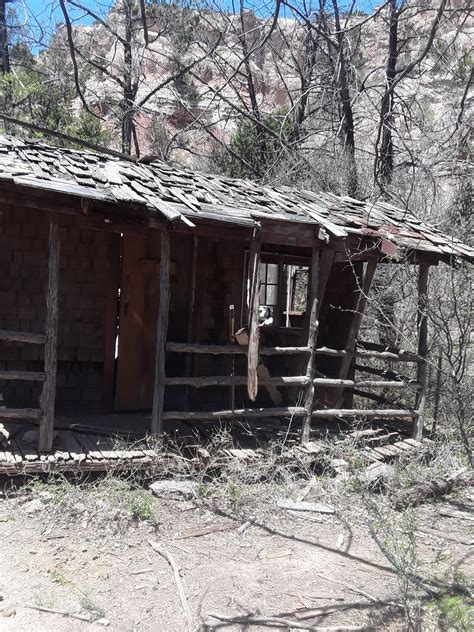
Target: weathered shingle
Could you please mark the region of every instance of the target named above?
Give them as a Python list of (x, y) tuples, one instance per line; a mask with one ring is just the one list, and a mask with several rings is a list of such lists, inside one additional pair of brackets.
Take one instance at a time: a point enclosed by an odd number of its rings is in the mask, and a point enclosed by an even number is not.
[(323, 227), (333, 238), (342, 240), (350, 236), (368, 236), (388, 240), (401, 249), (430, 253), (445, 259), (456, 257), (474, 260), (474, 249), (420, 220), (408, 211), (397, 208), (386, 202), (365, 202), (334, 194), (293, 189), (285, 186), (273, 187), (263, 186), (254, 182), (176, 169), (162, 163), (141, 164), (93, 152), (50, 146), (43, 143), (0, 135), (0, 179), (21, 185), (111, 202), (141, 204), (153, 213), (158, 211), (171, 221), (183, 220), (188, 226), (193, 220), (206, 219), (238, 225), (253, 225), (259, 220), (300, 223)]

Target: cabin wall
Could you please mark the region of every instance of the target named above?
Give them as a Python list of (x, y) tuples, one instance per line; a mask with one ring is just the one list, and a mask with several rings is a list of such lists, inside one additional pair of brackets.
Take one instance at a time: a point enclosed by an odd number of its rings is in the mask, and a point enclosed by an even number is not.
[[(98, 410), (101, 402), (104, 349), (104, 321), (108, 271), (108, 244), (118, 236), (101, 232), (77, 229), (72, 218), (61, 216), (60, 223), (61, 248), (59, 286), (59, 308), (57, 402), (58, 412), (74, 409), (75, 411)], [(44, 212), (20, 207), (2, 207), (0, 222), (0, 328), (17, 331), (44, 332), (46, 312), (45, 295), (47, 282), (49, 217)], [(39, 345), (0, 342), (0, 369), (5, 370), (43, 370), (44, 347)], [(1, 404), (17, 407), (37, 406), (42, 383), (23, 381), (0, 381)]]
[[(198, 241), (196, 277), (195, 306), (191, 342), (206, 344), (225, 344), (230, 342), (229, 321), (229, 305), (235, 305), (235, 326), (237, 330), (240, 326), (242, 285), (245, 261), (245, 243), (227, 239), (199, 236)], [(178, 313), (184, 314), (187, 325), (191, 276), (189, 258), (184, 274), (186, 282), (188, 300), (184, 303), (182, 298), (173, 296), (174, 288), (172, 283), (171, 295), (170, 322), (168, 334), (168, 341), (187, 341), (187, 329), (179, 326)], [(229, 389), (219, 388), (189, 389), (189, 409), (213, 410), (229, 404)], [(191, 355), (190, 370), (194, 376), (217, 375), (229, 375), (231, 370), (230, 356)], [(181, 387), (167, 387), (165, 394), (165, 408), (177, 410), (183, 407), (185, 389)], [(166, 372), (168, 376), (185, 375), (186, 365), (185, 354), (168, 354)], [(178, 262), (182, 255), (172, 239), (171, 260)]]

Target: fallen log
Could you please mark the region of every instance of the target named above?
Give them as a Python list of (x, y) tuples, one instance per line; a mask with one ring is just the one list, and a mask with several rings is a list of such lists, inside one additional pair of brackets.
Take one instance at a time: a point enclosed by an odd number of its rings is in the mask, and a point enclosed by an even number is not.
[(427, 500), (441, 497), (449, 493), (455, 488), (459, 486), (474, 484), (474, 471), (463, 468), (447, 477), (433, 479), (432, 481), (421, 482), (408, 489), (398, 491), (394, 498), (395, 508), (402, 508), (421, 504)]

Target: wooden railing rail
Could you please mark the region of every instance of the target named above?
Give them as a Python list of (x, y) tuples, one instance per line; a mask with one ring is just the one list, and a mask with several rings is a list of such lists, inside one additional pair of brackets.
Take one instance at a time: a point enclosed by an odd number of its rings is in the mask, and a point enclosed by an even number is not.
[[(203, 376), (201, 377), (167, 377), (164, 383), (168, 386), (192, 386), (196, 388), (200, 388), (210, 386), (247, 386), (247, 376)], [(306, 385), (310, 383), (310, 378), (303, 376), (283, 376), (281, 377), (260, 377), (258, 381), (259, 386), (281, 386)]]
[(378, 381), (370, 380), (361, 380), (357, 381), (326, 378), (318, 378), (313, 381), (314, 386), (338, 387), (341, 386), (348, 388), (409, 388), (413, 390), (418, 390), (421, 386), (420, 382), (412, 381), (400, 381), (376, 380)]
[[(240, 355), (247, 354), (248, 350), (248, 346), (232, 345), (211, 345), (168, 342), (165, 349), (169, 352), (178, 353), (190, 353), (216, 355)], [(264, 356), (275, 355), (289, 355), (294, 354), (309, 353), (309, 347), (263, 347), (259, 349), (259, 354)]]
[[(342, 358), (347, 356), (416, 363), (420, 362), (419, 356), (403, 351), (398, 354), (392, 352), (384, 351), (358, 350), (353, 352), (351, 351), (334, 349), (327, 347), (320, 347), (315, 350), (316, 355), (323, 355)], [(166, 346), (166, 351), (174, 353), (188, 353), (218, 355), (244, 355), (248, 353), (248, 347), (244, 345), (240, 346), (228, 344), (218, 345), (193, 344), (187, 343), (168, 342)], [(310, 353), (310, 348), (301, 346), (293, 347), (260, 347), (259, 354), (263, 356), (303, 354)]]
[(8, 342), (17, 342), (35, 344), (46, 344), (46, 335), (39, 333), (23, 332), (4, 330), (0, 330), (0, 340)]
[(190, 420), (214, 420), (238, 418), (251, 418), (274, 417), (297, 416), (303, 416), (305, 413), (305, 408), (301, 407), (279, 407), (277, 408), (263, 408), (241, 409), (213, 411), (168, 411), (163, 413), (163, 419)]

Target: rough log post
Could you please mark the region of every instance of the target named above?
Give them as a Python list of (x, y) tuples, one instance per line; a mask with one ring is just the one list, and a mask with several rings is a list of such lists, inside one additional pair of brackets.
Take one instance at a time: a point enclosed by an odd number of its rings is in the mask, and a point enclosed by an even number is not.
[[(366, 267), (361, 289), (360, 290), (355, 311), (347, 337), (345, 349), (351, 352), (355, 351), (357, 338), (371, 285), (377, 264), (377, 259), (374, 258), (367, 261)], [(347, 379), (353, 356), (348, 354), (342, 359), (339, 374), (339, 379)], [(342, 405), (344, 392), (343, 389), (337, 403), (337, 408)]]
[(413, 426), (413, 438), (418, 441), (421, 441), (423, 428), (423, 417), (428, 381), (428, 367), (427, 363), (428, 347), (428, 321), (427, 317), (428, 295), (428, 280), (429, 266), (426, 264), (421, 264), (419, 269), (418, 288), (418, 311), (417, 318), (418, 340), (418, 355), (420, 359), (417, 372), (417, 381), (421, 384), (421, 388), (417, 394), (415, 407), (417, 412), (417, 416)]
[(169, 314), (170, 294), (170, 237), (168, 229), (164, 229), (161, 234), (160, 288), (160, 299), (157, 323), (157, 330), (155, 360), (155, 370), (153, 404), (151, 423), (151, 432), (154, 436), (163, 432), (163, 409), (164, 403), (166, 347)]
[(306, 376), (311, 380), (307, 390), (305, 402), (305, 409), (306, 413), (303, 421), (301, 441), (304, 443), (309, 440), (312, 411), (315, 390), (313, 381), (315, 376), (315, 364), (317, 340), (319, 324), (318, 317), (319, 270), (320, 252), (319, 248), (313, 247), (312, 253), (311, 270), (311, 280), (309, 300), (310, 310), (310, 316), (308, 338), (308, 345), (310, 352), (306, 372)]
[(260, 269), (261, 247), (261, 232), (260, 227), (255, 227), (250, 246), (249, 259), (249, 286), (250, 290), (249, 311), (249, 334), (248, 357), (248, 378), (247, 387), (249, 398), (254, 402), (256, 398), (258, 389), (258, 374), (257, 374), (259, 359), (259, 339), (260, 335), (259, 320), (259, 305), (261, 276)]
[(46, 336), (44, 366), (46, 375), (40, 399), (41, 415), (40, 423), (39, 444), (39, 452), (48, 452), (52, 450), (53, 438), (57, 367), (57, 338), (59, 309), (58, 308), (58, 294), (60, 251), (59, 229), (56, 216), (50, 219), (49, 236), (48, 281), (46, 300), (47, 309), (46, 318)]
[[(194, 235), (192, 246), (191, 266), (190, 275), (189, 304), (187, 331), (187, 342), (192, 343), (194, 325), (195, 303), (196, 287), (197, 263), (198, 245), (198, 237)], [(189, 377), (191, 375), (194, 359), (189, 353), (186, 357), (185, 371), (185, 375)], [(186, 388), (185, 397), (185, 409), (189, 411), (189, 402), (190, 392), (189, 388)]]
[(110, 412), (113, 410), (115, 371), (115, 353), (117, 333), (118, 299), (118, 291), (120, 284), (120, 236), (110, 232), (107, 236), (109, 241), (107, 246), (108, 256), (107, 265), (108, 265), (105, 309), (104, 316), (104, 358), (102, 388), (102, 412)]

